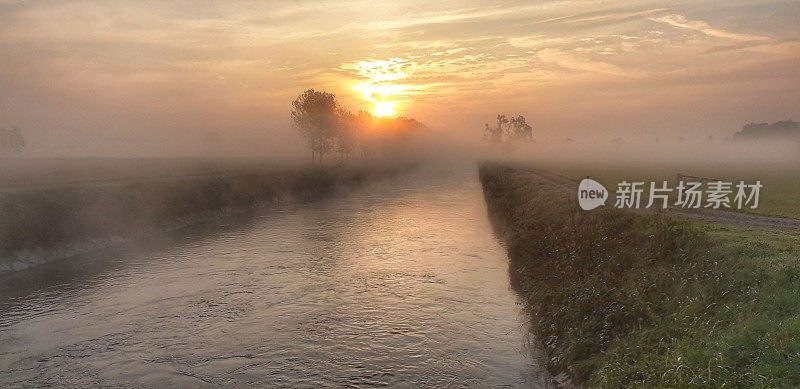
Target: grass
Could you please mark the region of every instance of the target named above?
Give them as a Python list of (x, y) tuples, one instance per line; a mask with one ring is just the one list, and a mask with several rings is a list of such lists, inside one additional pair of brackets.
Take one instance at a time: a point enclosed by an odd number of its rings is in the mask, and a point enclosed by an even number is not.
[(112, 242), (144, 232), (166, 230), (197, 223), (222, 214), (244, 212), (257, 205), (275, 202), (283, 198), (303, 200), (319, 197), (336, 190), (340, 186), (354, 185), (375, 175), (389, 175), (398, 170), (400, 166), (381, 166), (275, 169), (269, 171), (167, 180), (141, 180), (109, 185), (63, 186), (0, 193), (0, 259), (0, 268), (24, 266), (26, 260), (17, 260), (31, 255), (58, 256), (81, 251), (81, 247), (91, 247), (93, 242)]
[(507, 244), (513, 285), (526, 305), (534, 332), (547, 350), (551, 371), (567, 373), (575, 383), (596, 387), (793, 387), (800, 385), (800, 239), (797, 235), (730, 228), (716, 225), (674, 220), (658, 214), (642, 214), (604, 207), (591, 212), (580, 211), (572, 197), (533, 181), (517, 170), (484, 164), (481, 168), (481, 178), (490, 213)]
[[(684, 174), (713, 178), (733, 182), (742, 180), (749, 184), (759, 179), (764, 186), (761, 191), (759, 207), (752, 209), (748, 207), (741, 210), (733, 209), (731, 210), (761, 215), (787, 217), (800, 219), (800, 170), (797, 166), (775, 165), (737, 165), (693, 164), (689, 166), (667, 163), (610, 164), (598, 163), (564, 163), (556, 164), (539, 163), (536, 167), (555, 171), (577, 180), (590, 176), (598, 180), (611, 191), (615, 191), (617, 183), (625, 180), (631, 182), (659, 182), (667, 180), (674, 189), (678, 171)], [(650, 188), (646, 185), (645, 192)], [(671, 196), (674, 203), (675, 196)]]

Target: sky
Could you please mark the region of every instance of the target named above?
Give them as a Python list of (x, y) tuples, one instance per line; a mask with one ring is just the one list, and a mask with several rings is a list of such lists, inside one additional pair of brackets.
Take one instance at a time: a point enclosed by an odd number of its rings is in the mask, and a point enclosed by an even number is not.
[(158, 155), (196, 151), (208, 131), (220, 132), (227, 147), (247, 153), (288, 154), (304, 147), (289, 123), (290, 102), (309, 87), (335, 93), (344, 106), (416, 118), (437, 131), (466, 139), (477, 139), (497, 114), (524, 115), (534, 127), (534, 136), (539, 140), (635, 138), (671, 140), (729, 136), (745, 123), (800, 119), (800, 1), (504, 1), (279, 1), (271, 2), (143, 1), (28, 1), (0, 0), (0, 128), (16, 124), (27, 134), (34, 155)]

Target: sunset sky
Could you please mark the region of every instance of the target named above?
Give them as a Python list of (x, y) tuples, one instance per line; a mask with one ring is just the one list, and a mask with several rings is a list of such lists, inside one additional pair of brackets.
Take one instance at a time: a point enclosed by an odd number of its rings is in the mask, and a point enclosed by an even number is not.
[(479, 138), (484, 124), (500, 112), (526, 115), (538, 138), (555, 140), (571, 137), (705, 138), (709, 134), (723, 136), (752, 121), (800, 120), (800, 1), (640, 1), (525, 1), (515, 2), (423, 1), (384, 2), (374, 1), (211, 2), (101, 1), (72, 2), (0, 0), (0, 126), (17, 125), (30, 135), (32, 148), (53, 153), (122, 154), (157, 154), (194, 141), (210, 130), (221, 132), (231, 145), (277, 151), (301, 147), (289, 122), (290, 101), (310, 87), (335, 93), (352, 110), (396, 110), (399, 115), (413, 117), (440, 131), (472, 138)]

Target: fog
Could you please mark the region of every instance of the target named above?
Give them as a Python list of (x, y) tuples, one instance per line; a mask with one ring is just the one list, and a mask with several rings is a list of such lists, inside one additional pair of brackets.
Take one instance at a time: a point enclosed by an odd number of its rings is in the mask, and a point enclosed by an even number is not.
[(509, 159), (519, 161), (542, 162), (579, 162), (594, 163), (599, 162), (636, 164), (634, 163), (654, 164), (713, 165), (737, 164), (744, 165), (781, 165), (800, 167), (800, 141), (733, 141), (711, 142), (704, 141), (692, 142), (686, 141), (680, 142), (676, 141), (672, 142), (613, 141), (597, 142), (574, 140), (551, 144), (540, 143), (521, 146)]
[[(98, 2), (32, 2), (8, 0), (0, 2), (0, 127), (19, 126), (29, 143), (22, 155), (49, 157), (140, 157), (199, 156), (296, 157), (306, 149), (289, 119), (290, 102), (309, 87), (333, 93), (352, 111), (373, 110), (378, 102), (396, 106), (396, 116), (412, 117), (459, 142), (470, 143), (499, 111), (525, 115), (536, 130), (540, 146), (559, 151), (564, 138), (600, 145), (616, 137), (645, 144), (659, 137), (665, 144), (684, 136), (686, 143), (699, 143), (711, 135), (720, 141), (747, 123), (800, 118), (797, 70), (800, 40), (796, 26), (797, 2), (735, 3), (712, 0), (701, 4), (658, 1), (634, 4), (612, 0), (591, 3), (511, 1), (489, 6), (478, 2), (358, 2), (194, 4), (188, 12), (184, 3)], [(221, 134), (220, 143), (211, 150), (203, 141), (209, 131)]]
[[(183, 189), (186, 199), (204, 199), (203, 212), (233, 199), (252, 205), (262, 201), (254, 192), (271, 199), (270, 187), (291, 193), (294, 189), (281, 186), (284, 181), (335, 188), (341, 174), (368, 175), (410, 166), (425, 169), (426, 163), (465, 168), (487, 160), (553, 167), (560, 164), (661, 165), (685, 171), (698, 166), (761, 166), (794, 171), (800, 164), (799, 129), (800, 99), (797, 69), (800, 41), (793, 18), (799, 5), (784, 2), (744, 5), (715, 0), (694, 6), (657, 1), (633, 5), (611, 0), (589, 4), (570, 2), (508, 2), (502, 5), (421, 2), (280, 4), (253, 3), (184, 5), (179, 3), (100, 2), (84, 3), (0, 1), (0, 192), (9, 193), (35, 192), (45, 204), (59, 204), (60, 196), (43, 196), (39, 190), (104, 187), (108, 194), (64, 194), (77, 207), (93, 196), (110, 212), (122, 212), (110, 203), (127, 201), (124, 192), (150, 179), (168, 182), (197, 177)], [(498, 125), (503, 137), (486, 137), (484, 125), (493, 124), (499, 112), (524, 121), (523, 133)], [(179, 208), (185, 202), (166, 188), (143, 192), (138, 200), (155, 198)], [(218, 189), (230, 184), (236, 196), (203, 193), (204, 184)], [(258, 172), (261, 184), (245, 182), (241, 175)], [(790, 134), (785, 140), (761, 136), (764, 131)], [(75, 225), (97, 225), (76, 213)], [(166, 221), (173, 206), (156, 207)], [(741, 127), (751, 124), (746, 137), (734, 137)], [(52, 239), (70, 235), (58, 230)], [(161, 223), (152, 217), (141, 224)]]
[[(797, 297), (800, 161), (800, 1), (531, 0), (163, 1), (54, 1), (0, 0), (0, 387), (524, 387), (719, 386), (768, 387), (800, 385), (798, 365)], [(581, 192), (606, 206), (588, 213)], [(597, 181), (585, 191), (576, 181), (585, 176)], [(628, 182), (650, 182), (649, 193)]]
[[(722, 166), (726, 165), (786, 167), (793, 170), (800, 167), (800, 142), (797, 138), (748, 140), (680, 139), (655, 139), (561, 138), (534, 128), (532, 140), (494, 147), (481, 140), (478, 128), (468, 137), (454, 136), (455, 129), (426, 128), (402, 145), (402, 153), (364, 157), (356, 154), (343, 158), (335, 153), (325, 157), (321, 166), (366, 165), (396, 161), (435, 161), (460, 164), (469, 164), (489, 160), (536, 164), (579, 163), (604, 163), (609, 165), (646, 164)], [(155, 147), (146, 147), (139, 150), (136, 142), (126, 142), (127, 152), (100, 148), (92, 152), (77, 148), (55, 146), (54, 150), (46, 151), (33, 147), (11, 157), (0, 158), (0, 183), (35, 181), (40, 177), (83, 179), (114, 178), (136, 176), (154, 176), (206, 172), (233, 172), (242, 170), (311, 165), (310, 154), (306, 141), (300, 138), (291, 127), (284, 138), (230, 139), (225, 137), (218, 143), (209, 146), (202, 138), (190, 142), (160, 143)], [(99, 162), (98, 158), (120, 158), (119, 162)], [(71, 162), (63, 157), (75, 158)]]
[(430, 159), (473, 161), (505, 161), (532, 165), (543, 164), (552, 167), (560, 163), (581, 164), (604, 164), (608, 166), (674, 166), (682, 166), (688, 169), (694, 167), (769, 167), (795, 171), (800, 169), (800, 138), (746, 140), (682, 139), (652, 139), (648, 141), (641, 139), (575, 138), (556, 139), (550, 134), (541, 134), (534, 128), (532, 141), (505, 144), (499, 147), (492, 147), (477, 137), (467, 140), (454, 139), (442, 133), (434, 135), (415, 147), (418, 154)]

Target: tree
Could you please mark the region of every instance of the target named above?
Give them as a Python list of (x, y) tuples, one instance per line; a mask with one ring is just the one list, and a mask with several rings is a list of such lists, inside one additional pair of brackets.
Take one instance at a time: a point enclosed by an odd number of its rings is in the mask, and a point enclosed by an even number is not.
[(520, 115), (509, 119), (503, 114), (498, 114), (495, 128), (490, 127), (488, 123), (485, 126), (483, 139), (493, 147), (506, 147), (513, 143), (523, 141), (532, 141), (532, 127), (528, 125), (524, 116)]
[(312, 153), (312, 164), (322, 160), (323, 156), (332, 151), (338, 153), (341, 160), (347, 160), (354, 150), (359, 150), (363, 159), (378, 154), (389, 156), (400, 156), (411, 150), (413, 140), (417, 135), (429, 130), (424, 124), (412, 118), (377, 118), (368, 112), (363, 110), (355, 114), (351, 111), (339, 105), (334, 94), (309, 89), (297, 97), (292, 104), (291, 118), (294, 126), (307, 141)]
[(790, 120), (778, 121), (771, 124), (767, 123), (752, 123), (744, 125), (741, 130), (733, 135), (733, 140), (743, 140), (774, 139), (781, 140), (796, 138), (794, 139), (800, 139), (800, 123), (794, 121)]
[(510, 131), (509, 138), (513, 141), (530, 141), (532, 138), (532, 127), (526, 123), (525, 116), (520, 115), (510, 120)]
[(362, 158), (370, 158), (375, 154), (377, 150), (374, 127), (376, 126), (376, 119), (369, 111), (360, 110), (356, 117), (356, 123), (358, 134), (358, 146), (360, 150)]
[(292, 104), (291, 116), (294, 124), (304, 138), (308, 141), (312, 154), (312, 163), (316, 162), (317, 158), (321, 162), (324, 155), (332, 150), (334, 137), (337, 125), (337, 118), (338, 104), (334, 94), (309, 89), (300, 95)]
[(352, 152), (356, 147), (358, 143), (359, 131), (359, 126), (358, 117), (345, 108), (339, 107), (337, 110), (337, 124), (335, 136), (336, 138), (336, 152), (340, 154), (340, 159), (344, 160), (349, 157)]
[(490, 127), (488, 123), (485, 124), (484, 136), (483, 137), (484, 141), (488, 142), (492, 147), (497, 147), (501, 145), (504, 139), (503, 135), (505, 131), (505, 128), (508, 122), (508, 120), (505, 115), (499, 114), (497, 116), (497, 122), (494, 128)]
[(422, 123), (412, 118), (399, 117), (395, 118), (383, 118), (379, 119), (378, 123), (380, 127), (380, 139), (379, 148), (382, 155), (387, 156), (400, 157), (406, 155), (412, 148), (414, 139), (421, 133), (427, 132), (428, 128)]
[(0, 155), (7, 153), (11, 153), (15, 154), (20, 152), (26, 146), (26, 142), (19, 128), (15, 126), (12, 126), (8, 129), (4, 128), (0, 128)]

